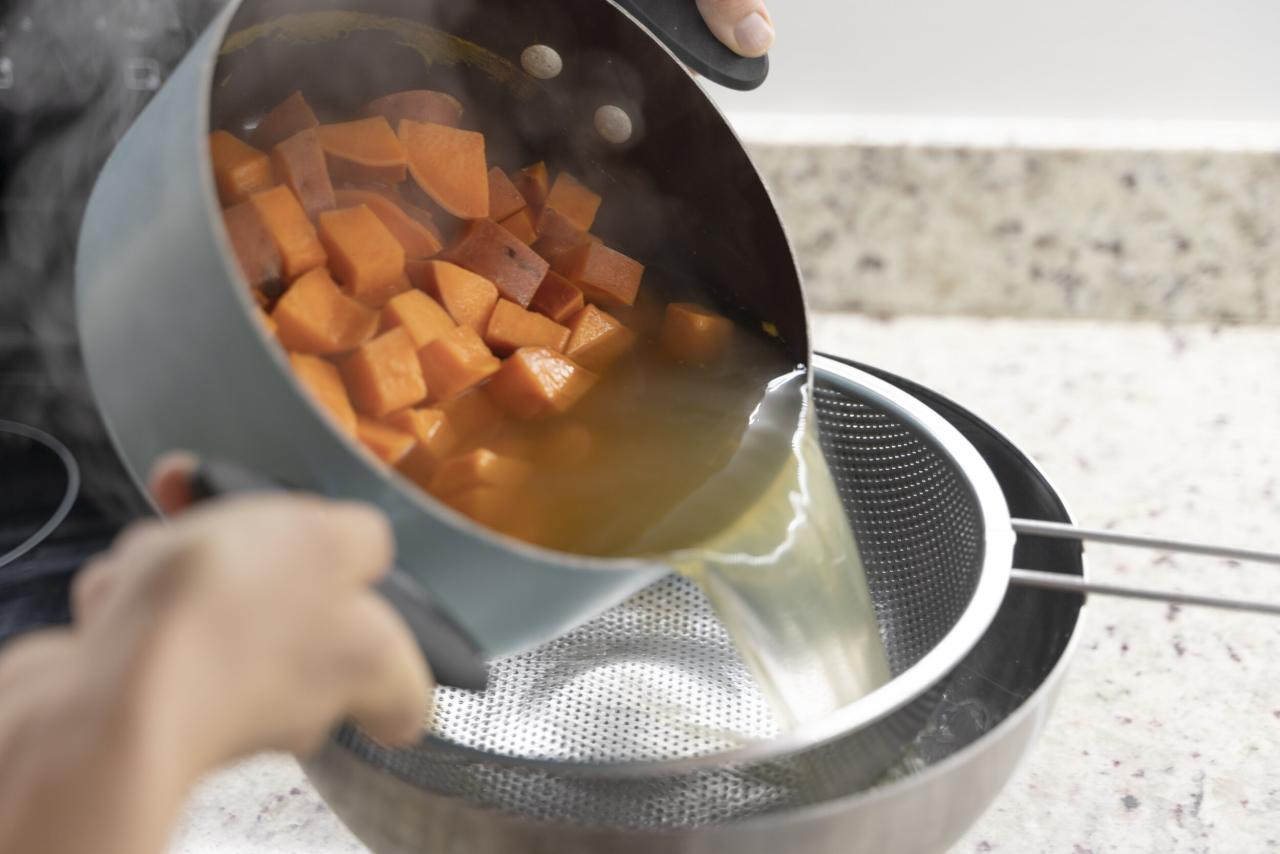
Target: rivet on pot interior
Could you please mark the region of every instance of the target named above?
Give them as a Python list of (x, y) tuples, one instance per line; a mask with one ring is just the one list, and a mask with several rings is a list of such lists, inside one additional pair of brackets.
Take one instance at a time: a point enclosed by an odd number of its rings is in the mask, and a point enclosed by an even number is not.
[(596, 110), (594, 118), (595, 129), (607, 141), (614, 144), (622, 144), (629, 140), (634, 130), (630, 116), (620, 107), (613, 105), (603, 105)]
[(521, 64), (527, 74), (539, 79), (548, 80), (557, 77), (563, 69), (563, 62), (558, 52), (547, 45), (536, 44), (528, 47), (521, 53)]

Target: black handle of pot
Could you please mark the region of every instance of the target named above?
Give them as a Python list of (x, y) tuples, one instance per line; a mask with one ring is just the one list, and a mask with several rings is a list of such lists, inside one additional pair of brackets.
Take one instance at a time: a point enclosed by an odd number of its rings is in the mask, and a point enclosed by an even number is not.
[(613, 0), (621, 7), (632, 15), (672, 50), (676, 57), (692, 69), (715, 83), (737, 90), (751, 90), (761, 85), (767, 76), (769, 68), (768, 57), (746, 58), (738, 55), (718, 40), (705, 23), (693, 0)]
[[(390, 571), (375, 587), (390, 603), (405, 621), (425, 655), (439, 684), (471, 690), (483, 690), (487, 683), (488, 669), (479, 646), (467, 631), (442, 609), (412, 576), (397, 568)], [(251, 492), (282, 491), (285, 487), (256, 472), (222, 461), (202, 461), (191, 477), (192, 498), (198, 501), (221, 495)]]

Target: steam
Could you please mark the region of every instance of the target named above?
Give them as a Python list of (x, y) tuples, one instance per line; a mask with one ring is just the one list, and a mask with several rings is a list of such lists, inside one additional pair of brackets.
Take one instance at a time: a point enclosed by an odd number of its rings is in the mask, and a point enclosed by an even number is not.
[(74, 249), (84, 209), (95, 179), (110, 150), (220, 6), (223, 0), (15, 0), (0, 18), (0, 417), (45, 427), (71, 446), (88, 474), (86, 485), (104, 506), (134, 513), (142, 507), (108, 444), (86, 383), (78, 349), (74, 310)]

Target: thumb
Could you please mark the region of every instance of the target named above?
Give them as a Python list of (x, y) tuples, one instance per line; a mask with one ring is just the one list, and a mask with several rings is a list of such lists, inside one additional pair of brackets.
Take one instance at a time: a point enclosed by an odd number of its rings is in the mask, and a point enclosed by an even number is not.
[(773, 44), (774, 32), (770, 15), (761, 0), (697, 0), (698, 7), (708, 26), (719, 40), (736, 52), (744, 56), (753, 57), (763, 55)]

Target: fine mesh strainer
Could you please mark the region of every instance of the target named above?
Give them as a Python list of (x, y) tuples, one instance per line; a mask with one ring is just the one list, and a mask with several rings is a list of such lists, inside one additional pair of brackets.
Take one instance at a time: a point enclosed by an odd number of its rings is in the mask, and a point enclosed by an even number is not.
[[(431, 734), (413, 749), (386, 750), (348, 726), (337, 739), (362, 760), (420, 788), (466, 804), (540, 821), (586, 828), (691, 829), (818, 803), (864, 788), (896, 761), (937, 704), (942, 680), (974, 645), (994, 616), (1008, 585), (1015, 527), (1051, 537), (1073, 529), (1012, 521), (990, 468), (955, 428), (913, 397), (857, 369), (821, 356), (815, 360), (815, 397), (822, 447), (856, 534), (893, 678), (887, 685), (824, 719), (782, 732), (703, 595), (686, 579), (670, 576), (582, 627), (540, 648), (495, 662), (484, 693), (441, 689)], [(1169, 598), (1171, 594), (1092, 586), (1075, 576), (1014, 570), (1019, 581), (1036, 586)], [(1188, 602), (1277, 612), (1274, 606), (1186, 596)], [(1279, 556), (1195, 546), (1193, 550), (1280, 561)], [(1134, 544), (1153, 545), (1142, 538), (1121, 538)]]

